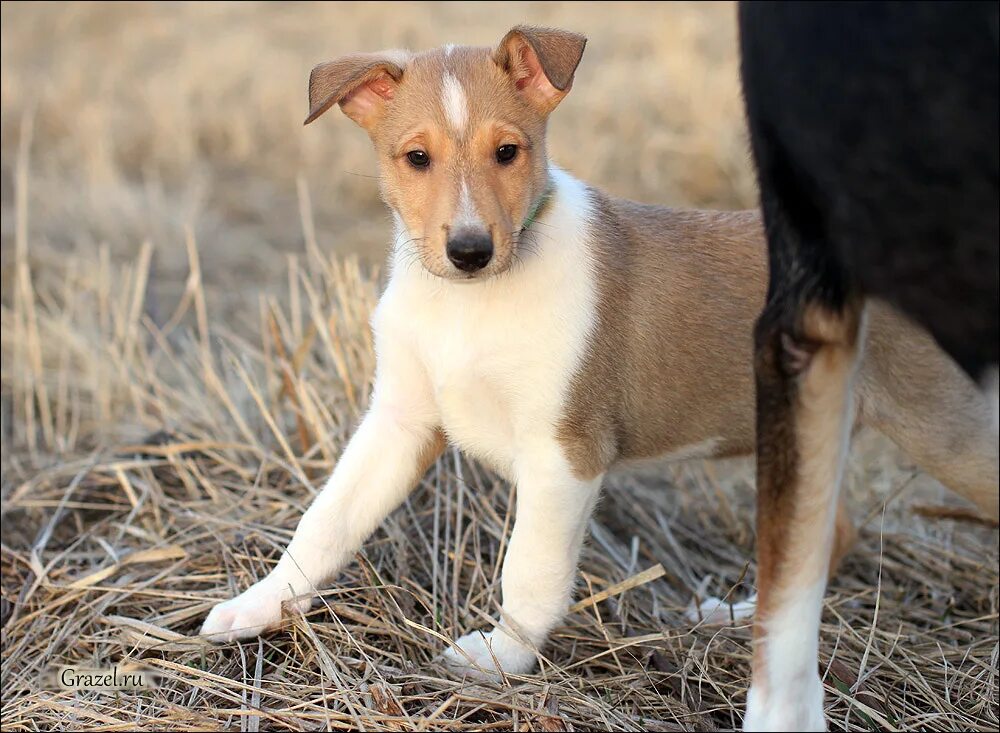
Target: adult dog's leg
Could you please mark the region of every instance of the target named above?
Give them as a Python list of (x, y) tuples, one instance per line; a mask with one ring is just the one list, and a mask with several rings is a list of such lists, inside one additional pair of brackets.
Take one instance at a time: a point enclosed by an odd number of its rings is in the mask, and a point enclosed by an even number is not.
[(550, 448), (537, 450), (533, 456), (519, 461), (516, 518), (502, 573), (502, 610), (500, 622), (488, 634), (476, 631), (457, 640), (456, 646), (445, 651), (445, 662), (476, 676), (493, 676), (498, 662), (504, 672), (516, 674), (527, 672), (535, 665), (538, 649), (565, 614), (570, 600), (580, 551), (588, 523), (600, 490), (602, 475), (589, 479), (575, 478), (563, 457), (561, 448), (554, 444)]
[(758, 416), (758, 605), (754, 628), (753, 676), (744, 723), (745, 730), (825, 730), (822, 684), (818, 674), (818, 634), (822, 603), (833, 545), (839, 491), (852, 422), (852, 383), (863, 337), (861, 303), (849, 300), (839, 311), (799, 297), (770, 301), (757, 325), (755, 362)]

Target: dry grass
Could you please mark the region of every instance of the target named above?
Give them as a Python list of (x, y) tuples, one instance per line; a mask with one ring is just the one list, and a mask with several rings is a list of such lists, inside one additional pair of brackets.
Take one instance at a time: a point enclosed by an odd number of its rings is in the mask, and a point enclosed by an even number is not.
[[(373, 163), (361, 133), (338, 117), (300, 132), (305, 74), (312, 62), (351, 49), (465, 40), (487, 44), (519, 19), (577, 27), (593, 38), (575, 88), (551, 126), (555, 157), (572, 170), (618, 193), (651, 201), (733, 207), (753, 200), (739, 119), (731, 12), (728, 6), (296, 5), (17, 7), (2, 9), (3, 290), (2, 295), (2, 698), (4, 729), (333, 729), (702, 730), (739, 727), (748, 671), (749, 628), (693, 625), (683, 613), (697, 591), (743, 597), (752, 582), (752, 491), (748, 464), (681, 464), (660, 477), (616, 479), (595, 517), (581, 567), (580, 606), (556, 632), (539, 673), (491, 687), (455, 682), (434, 660), (445, 642), (494, 614), (512, 488), (450, 452), (370, 541), (313, 612), (260, 641), (209, 648), (193, 636), (210, 605), (266, 574), (364, 408), (373, 361), (366, 322), (378, 292), (377, 262), (388, 227), (370, 178)], [(913, 503), (940, 503), (939, 488), (875, 436), (857, 443), (848, 484), (862, 536), (827, 597), (821, 655), (831, 723), (847, 729), (996, 730), (998, 722), (998, 553), (996, 531), (916, 514)], [(157, 670), (162, 678), (153, 692), (106, 694), (58, 691), (49, 676), (61, 664), (101, 667), (127, 660)]]

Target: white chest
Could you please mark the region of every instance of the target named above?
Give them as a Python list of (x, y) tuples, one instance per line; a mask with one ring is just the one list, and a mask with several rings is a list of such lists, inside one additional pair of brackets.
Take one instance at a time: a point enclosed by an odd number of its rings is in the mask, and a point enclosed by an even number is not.
[(394, 331), (386, 337), (408, 339), (411, 352), (424, 372), (441, 425), (452, 443), (506, 476), (515, 476), (517, 455), (526, 446), (553, 435), (563, 411), (569, 386), (585, 355), (596, 315), (596, 289), (587, 253), (586, 211), (580, 212), (581, 200), (557, 189), (546, 223), (550, 239), (520, 268), (499, 278), (479, 283), (451, 283), (409, 269), (393, 277), (382, 305), (386, 312), (381, 327)]
[(569, 382), (582, 355), (584, 322), (567, 324), (568, 320), (586, 321), (586, 314), (573, 311), (581, 306), (564, 290), (555, 290), (547, 297), (521, 298), (522, 293), (489, 293), (497, 297), (477, 298), (474, 292), (460, 293), (461, 307), (452, 309), (446, 297), (419, 317), (418, 348), (427, 371), (443, 427), (452, 440), (463, 449), (505, 473), (510, 473), (521, 442), (537, 439), (539, 433), (550, 433), (560, 418)]

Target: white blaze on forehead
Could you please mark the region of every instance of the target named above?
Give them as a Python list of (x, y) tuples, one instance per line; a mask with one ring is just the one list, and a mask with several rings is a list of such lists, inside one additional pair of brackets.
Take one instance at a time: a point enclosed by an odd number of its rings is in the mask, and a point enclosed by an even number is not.
[(444, 48), (444, 53), (446, 58), (450, 56), (455, 47), (454, 44), (447, 44)]
[(452, 228), (457, 228), (463, 226), (474, 226), (482, 224), (477, 212), (468, 187), (467, 181), (463, 178), (460, 185), (459, 195), (452, 223)]
[(467, 100), (464, 90), (455, 76), (451, 72), (446, 72), (443, 79), (442, 100), (442, 106), (449, 123), (456, 132), (461, 133), (465, 127), (468, 115)]

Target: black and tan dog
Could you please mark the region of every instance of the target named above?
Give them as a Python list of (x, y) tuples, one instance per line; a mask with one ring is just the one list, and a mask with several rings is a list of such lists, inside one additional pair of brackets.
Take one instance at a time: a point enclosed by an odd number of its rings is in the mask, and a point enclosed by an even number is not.
[[(767, 302), (755, 329), (758, 443), (758, 588), (753, 681), (744, 722), (746, 730), (824, 730), (823, 688), (817, 670), (817, 637), (840, 481), (856, 402), (854, 385), (865, 380), (866, 364), (881, 360), (882, 348), (877, 323), (881, 306), (865, 303), (869, 295), (890, 300), (925, 326), (966, 372), (991, 391), (992, 424), (980, 426), (981, 435), (996, 444), (1000, 220), (998, 3), (809, 3), (744, 3), (739, 10), (743, 85), (769, 243), (770, 283)], [(912, 392), (913, 403), (922, 403), (917, 429), (926, 434), (956, 417), (952, 408)], [(966, 495), (996, 520), (998, 489), (996, 476)], [(939, 450), (963, 452), (962, 445), (946, 444)], [(899, 353), (901, 363), (919, 357)], [(908, 390), (920, 382), (907, 375)]]

